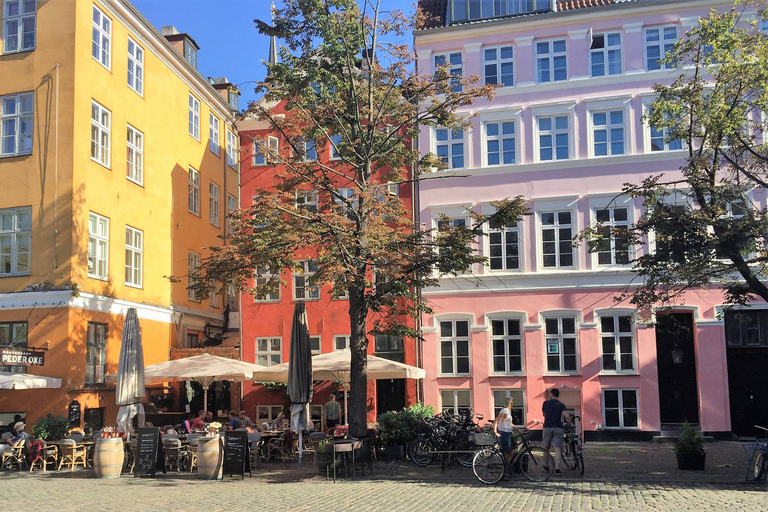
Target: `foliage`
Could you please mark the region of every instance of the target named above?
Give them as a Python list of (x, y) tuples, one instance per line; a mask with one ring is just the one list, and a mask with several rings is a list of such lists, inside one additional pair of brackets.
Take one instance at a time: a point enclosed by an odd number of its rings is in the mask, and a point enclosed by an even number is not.
[[(367, 350), (370, 335), (377, 333), (417, 337), (413, 319), (430, 308), (418, 290), (438, 284), (439, 275), (459, 274), (485, 259), (477, 255), (476, 242), (488, 217), (469, 211), (472, 226), (456, 227), (441, 221), (441, 229), (422, 229), (414, 224), (408, 200), (392, 193), (386, 184), (409, 184), (446, 164), (432, 154), (421, 157), (415, 143), (421, 127), (443, 126), (453, 130), (465, 127), (469, 120), (456, 112), (479, 98), (490, 98), (495, 87), (477, 85), (479, 77), (452, 77), (447, 66), (432, 74), (418, 73), (408, 43), (416, 19), (408, 19), (400, 10), (384, 11), (372, 0), (287, 0), (275, 11), (272, 23), (256, 20), (259, 32), (282, 39), (280, 63), (269, 65), (268, 77), (256, 90), (265, 94), (261, 100), (250, 105), (246, 115), (262, 121), (279, 140), (279, 151), (269, 146), (268, 140), (254, 140), (259, 152), (265, 156), (275, 185), (257, 190), (252, 208), (234, 214), (233, 230), (227, 246), (213, 248), (192, 280), (194, 290), (203, 296), (227, 282), (262, 299), (285, 283), (282, 276), (305, 271), (303, 260), (312, 259), (317, 266), (306, 276), (307, 286), (331, 285), (335, 296), (348, 296), (351, 340), (350, 425), (352, 435), (363, 436), (367, 429)], [(520, 197), (495, 202), (494, 220), (503, 226), (515, 223), (525, 212), (525, 203)], [(252, 280), (256, 269), (265, 279)]]
[(768, 219), (765, 207), (753, 201), (750, 191), (768, 184), (768, 141), (765, 137), (768, 101), (768, 40), (745, 12), (758, 11), (763, 18), (767, 14), (766, 3), (741, 1), (727, 13), (712, 12), (675, 45), (664, 61), (680, 68), (680, 74), (671, 85), (656, 84), (653, 89), (659, 97), (651, 103), (646, 122), (665, 134), (665, 143), (682, 148), (686, 161), (679, 173), (650, 176), (638, 184), (625, 184), (624, 194), (642, 201), (645, 212), (630, 229), (618, 229), (603, 225), (594, 226), (581, 234), (593, 251), (614, 242), (629, 247), (645, 246), (631, 262), (638, 278), (619, 300), (627, 297), (642, 310), (658, 305), (673, 304), (688, 289), (724, 288), (728, 304), (745, 304), (757, 297), (767, 300), (766, 276)]
[(379, 438), (388, 445), (400, 445), (405, 444), (414, 438), (417, 423), (424, 418), (434, 416), (434, 407), (430, 405), (423, 405), (419, 403), (410, 406), (399, 411), (391, 411), (383, 413), (378, 416)]
[(407, 409), (407, 411), (415, 416), (418, 420), (428, 418), (435, 416), (435, 410), (434, 406), (430, 405), (424, 405), (421, 401), (411, 405)]
[(262, 382), (263, 387), (270, 392), (276, 392), (280, 391), (284, 393), (287, 388), (287, 384), (280, 382)]
[(678, 439), (675, 444), (675, 451), (679, 454), (698, 454), (703, 452), (703, 440), (700, 434), (692, 428), (690, 424), (686, 421), (683, 425), (681, 432)]
[(53, 416), (52, 413), (36, 421), (31, 430), (31, 437), (41, 439), (48, 441), (58, 441), (66, 436), (70, 428), (69, 421), (61, 415)]

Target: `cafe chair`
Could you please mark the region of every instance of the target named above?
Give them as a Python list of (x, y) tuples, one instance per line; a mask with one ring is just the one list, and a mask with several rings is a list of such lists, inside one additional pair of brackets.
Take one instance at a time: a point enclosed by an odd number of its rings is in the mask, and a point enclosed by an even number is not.
[(46, 452), (46, 444), (44, 440), (40, 439), (33, 439), (28, 441), (27, 448), (27, 454), (29, 469), (30, 473), (35, 469), (40, 469), (44, 472), (46, 469), (46, 460), (45, 456)]
[(319, 443), (326, 440), (327, 438), (326, 434), (322, 432), (311, 432), (308, 437), (307, 447), (308, 451), (314, 452), (314, 464), (317, 465), (317, 451)]
[(73, 470), (75, 465), (82, 465), (83, 469), (87, 467), (87, 454), (85, 446), (79, 445), (77, 443), (74, 439), (69, 438), (60, 440), (59, 447), (62, 455), (57, 468), (59, 471), (64, 464), (68, 465), (70, 470)]
[(69, 439), (73, 440), (78, 444), (83, 442), (84, 437), (84, 433), (81, 431), (73, 431), (68, 435), (67, 439)]
[(248, 433), (249, 453), (251, 461), (252, 466), (259, 464), (261, 457), (261, 453), (262, 448), (261, 446), (262, 434), (258, 432), (254, 433)]
[(188, 457), (189, 463), (189, 471), (192, 472), (197, 466), (197, 459), (199, 443), (199, 439), (200, 435), (196, 434), (190, 434), (186, 437), (188, 444), (188, 448), (186, 456)]
[(180, 471), (180, 463), (184, 455), (185, 450), (182, 450), (182, 445), (180, 440), (176, 437), (164, 436), (162, 441), (165, 457), (165, 467), (170, 470), (175, 469), (176, 471)]
[(290, 444), (285, 444), (290, 442), (290, 438), (286, 432), (276, 437), (269, 439), (267, 447), (267, 460), (268, 460), (274, 457), (284, 461), (287, 457), (287, 454)]
[(129, 444), (130, 456), (130, 464), (128, 468), (128, 473), (133, 473), (137, 456), (137, 438), (131, 439)]
[(22, 439), (17, 446), (10, 446), (6, 447), (2, 454), (2, 458), (0, 461), (0, 467), (4, 469), (10, 469), (14, 467), (18, 470), (26, 469), (27, 464), (24, 450), (26, 442), (26, 439)]

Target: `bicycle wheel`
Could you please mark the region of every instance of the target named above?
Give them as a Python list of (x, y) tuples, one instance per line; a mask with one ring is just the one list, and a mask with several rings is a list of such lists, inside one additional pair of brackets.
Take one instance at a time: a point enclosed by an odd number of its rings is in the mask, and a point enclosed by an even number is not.
[(490, 485), (497, 483), (503, 477), (505, 470), (505, 463), (504, 458), (498, 450), (491, 448), (487, 448), (477, 452), (474, 456), (472, 464), (473, 472), (478, 480), (485, 484)]
[(414, 463), (419, 466), (423, 467), (427, 466), (433, 462), (435, 455), (433, 452), (435, 449), (431, 440), (425, 439), (418, 439), (411, 445), (411, 450), (409, 454)]
[(551, 454), (547, 451), (540, 447), (530, 447), (520, 454), (520, 467), (523, 474), (528, 480), (538, 482), (546, 481), (554, 473), (554, 460)]
[(455, 447), (456, 451), (461, 452), (470, 452), (468, 453), (456, 453), (455, 458), (459, 464), (465, 467), (472, 467), (475, 454), (472, 450), (475, 448), (475, 444), (465, 440), (458, 442)]
[(578, 460), (577, 462), (576, 443), (573, 441), (568, 440), (564, 442), (561, 452), (561, 456), (563, 461), (568, 469), (572, 470), (577, 469)]
[(756, 453), (753, 458), (752, 464), (749, 471), (749, 475), (751, 475), (755, 481), (760, 480), (765, 475), (768, 470), (768, 457), (765, 452), (760, 451)]
[(585, 469), (583, 455), (582, 453), (578, 453), (576, 457), (577, 467), (576, 469), (579, 471), (580, 476), (583, 476), (584, 474)]

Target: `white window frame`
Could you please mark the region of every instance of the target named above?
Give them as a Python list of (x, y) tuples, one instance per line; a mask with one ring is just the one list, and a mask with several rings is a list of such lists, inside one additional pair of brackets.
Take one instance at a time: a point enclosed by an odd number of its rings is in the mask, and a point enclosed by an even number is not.
[[(579, 333), (581, 321), (578, 314), (573, 313), (549, 311), (541, 313), (542, 321), (542, 330), (544, 344), (543, 353), (544, 375), (579, 375), (581, 372), (580, 359), (580, 346)], [(564, 339), (572, 337), (575, 341), (574, 347), (575, 353), (575, 370), (565, 370), (565, 362)], [(549, 370), (549, 362), (548, 343), (556, 342), (559, 348), (558, 357), (559, 370)], [(557, 320), (558, 328), (556, 334), (547, 334), (547, 320)], [(563, 324), (564, 319), (573, 320), (574, 326), (574, 333), (564, 333)]]
[(220, 187), (212, 181), (209, 181), (209, 220), (212, 225), (218, 228), (220, 227)]
[[(309, 338), (310, 341), (311, 355), (317, 355), (322, 353), (322, 337), (319, 335), (310, 335)], [(314, 348), (315, 342), (317, 347), (318, 348)]]
[[(620, 429), (629, 430), (639, 430), (641, 425), (639, 396), (639, 390), (635, 388), (606, 388), (601, 390), (601, 402), (603, 422), (603, 428), (607, 430), (616, 430)], [(634, 392), (637, 409), (636, 408), (637, 425), (633, 426), (624, 426), (624, 417), (623, 392)], [(618, 398), (619, 426), (608, 426), (606, 420), (606, 402), (605, 393), (607, 392), (617, 392)]]
[[(658, 47), (659, 55), (657, 61), (665, 58), (667, 52), (670, 51), (680, 36), (680, 28), (676, 25), (659, 25), (646, 27), (643, 29), (644, 67), (647, 71), (651, 71), (667, 69), (671, 69), (674, 67), (669, 64), (659, 64), (649, 65), (649, 47)], [(665, 30), (671, 28), (675, 28), (675, 36), (674, 40), (670, 40), (664, 36)], [(655, 31), (658, 33), (658, 41), (648, 41), (648, 34)]]
[[(144, 50), (135, 40), (128, 36), (127, 74), (127, 86), (143, 97), (143, 93), (144, 75), (143, 71), (144, 61)], [(133, 45), (133, 52), (131, 52), (131, 45)]]
[(306, 162), (310, 162), (317, 161), (318, 157), (318, 152), (316, 142), (313, 140), (304, 140), (299, 143), (300, 147), (301, 155), (301, 161)]
[[(104, 67), (111, 72), (111, 24), (112, 20), (101, 10), (95, 4), (93, 5), (92, 26), (92, 57)], [(98, 55), (93, 54), (95, 44)]]
[[(0, 277), (4, 277), (30, 274), (32, 250), (31, 245), (32, 207), (18, 207), (18, 208), (0, 209), (0, 265), (4, 258), (8, 258), (8, 253), (4, 253), (2, 248), (3, 246), (10, 247), (10, 270), (6, 272), (1, 264), (0, 267)], [(26, 270), (20, 270), (19, 260), (21, 255), (26, 255)], [(3, 227), (3, 219), (8, 217), (10, 215), (10, 229)], [(20, 250), (20, 245), (25, 239), (27, 248), (26, 253)], [(28, 222), (28, 226), (19, 218), (23, 216)]]
[[(487, 120), (483, 122), (483, 148), (484, 164), (489, 167), (515, 165), (519, 163), (517, 127), (518, 125), (517, 119), (508, 119), (506, 120)], [(491, 163), (489, 143), (496, 142), (498, 145), (498, 163)], [(505, 155), (504, 143), (511, 140), (512, 144), (512, 162), (504, 162)], [(489, 133), (490, 126), (494, 124), (497, 132), (494, 136)], [(504, 133), (505, 128), (511, 127), (512, 133)]]
[(193, 214), (199, 217), (200, 215), (200, 172), (189, 166), (188, 189), (188, 211)]
[(340, 134), (333, 134), (329, 136), (330, 154), (330, 160), (336, 161), (337, 160), (341, 160), (341, 156), (337, 149), (339, 145), (343, 140), (343, 136)]
[[(536, 83), (540, 84), (566, 81), (569, 79), (568, 66), (568, 42), (566, 38), (553, 38), (555, 39), (539, 40), (534, 41), (533, 47), (535, 63)], [(555, 59), (560, 57), (565, 57), (565, 78), (559, 79), (555, 79)], [(548, 66), (549, 80), (543, 80), (543, 69), (539, 66), (546, 60)], [(555, 51), (554, 47), (559, 41), (563, 43), (565, 49), (561, 51)], [(548, 48), (546, 53), (539, 53), (539, 45), (547, 44)]]
[[(87, 275), (92, 278), (107, 281), (109, 276), (108, 268), (109, 256), (109, 218), (100, 215), (93, 212), (89, 212), (88, 265)], [(93, 263), (91, 268), (91, 261)]]
[[(485, 253), (488, 259), (486, 266), (487, 271), (494, 273), (514, 273), (523, 271), (523, 236), (522, 221), (519, 221), (515, 226), (492, 227), (490, 221), (487, 226), (487, 233), (488, 235), (484, 241), (485, 247)], [(492, 268), (492, 258), (499, 258), (492, 255), (492, 244), (491, 237), (495, 234), (501, 234), (501, 252), (502, 268), (496, 269)], [(517, 268), (509, 268), (506, 263), (508, 257), (507, 248), (510, 245), (515, 245), (508, 242), (508, 238), (513, 232), (516, 236), (517, 254), (517, 259), (518, 263)]]
[[(269, 269), (259, 265), (255, 270), (254, 275), (254, 285), (257, 286), (265, 284), (275, 277), (275, 274)], [(264, 299), (260, 299), (254, 296), (254, 302), (259, 303), (280, 302), (281, 298), (281, 290), (282, 286), (278, 283), (275, 290), (270, 292)]]
[[(447, 169), (468, 168), (468, 159), (466, 129), (452, 129), (441, 127), (433, 128), (434, 154), (447, 164)], [(440, 150), (444, 146), (446, 149), (447, 153), (441, 157)], [(454, 160), (461, 157), (461, 165), (454, 165)], [(438, 137), (442, 137), (445, 132), (445, 140), (438, 140)], [(454, 153), (460, 147), (462, 153)]]
[[(438, 68), (448, 64), (449, 66), (448, 70), (451, 77), (450, 82), (452, 92), (461, 92), (462, 88), (460, 83), (460, 79), (463, 73), (463, 55), (461, 51), (455, 51), (440, 54), (436, 54), (432, 56), (433, 69), (436, 74)], [(453, 59), (458, 55), (458, 60)], [(437, 62), (442, 59), (441, 63)]]
[[(466, 409), (472, 410), (472, 390), (468, 389), (439, 389), (440, 403), (440, 413), (449, 410), (452, 414), (456, 415), (460, 413), (459, 398), (459, 394), (465, 394), (469, 399), (469, 404)], [(444, 393), (450, 395), (450, 405), (446, 405)]]
[[(512, 44), (499, 46), (483, 48), (483, 78), (485, 84), (500, 84), (501, 87), (512, 87), (515, 83), (514, 56), (515, 50)], [(487, 80), (489, 76), (488, 71), (492, 66), (494, 70), (496, 79), (492, 81)], [(507, 64), (511, 64), (512, 68), (511, 73), (503, 74), (501, 69)], [(501, 77), (511, 75), (509, 83), (504, 83)], [(502, 57), (502, 52), (510, 52), (511, 56)]]
[[(319, 192), (316, 188), (311, 190), (298, 190), (295, 192), (296, 196), (295, 203), (297, 209), (305, 209), (314, 213), (317, 213), (319, 208)], [(350, 189), (338, 189), (341, 190), (352, 190)]]
[[(24, 11), (26, 3), (24, 0), (3, 0), (2, 20), (3, 18), (2, 32), (3, 54), (19, 53), (34, 50), (36, 47), (37, 33), (36, 22), (37, 0), (26, 0), (32, 2), (32, 11)], [(25, 23), (32, 19), (32, 44), (28, 46), (24, 45), (25, 34), (24, 29)], [(17, 5), (18, 10), (15, 15), (10, 15), (10, 8), (12, 4)], [(16, 44), (12, 44), (12, 38), (15, 38)], [(12, 29), (14, 22), (16, 26)]]
[[(560, 230), (565, 228), (566, 226), (570, 227), (572, 236), (578, 232), (577, 211), (571, 208), (544, 208), (536, 210), (537, 234), (538, 241), (537, 248), (537, 252), (539, 256), (540, 268), (546, 270), (574, 269), (578, 268), (578, 251), (571, 246), (572, 265), (561, 265), (561, 257), (566, 253), (560, 251), (560, 244), (567, 242), (560, 239)], [(544, 261), (545, 252), (544, 251), (544, 230), (554, 230), (555, 238), (555, 253), (556, 263), (554, 266), (550, 265), (545, 266)], [(559, 213), (570, 213), (571, 219), (570, 224), (560, 224)], [(543, 224), (542, 217), (543, 214), (554, 214), (555, 224)], [(570, 245), (572, 237), (567, 240)], [(552, 241), (547, 241), (547, 243), (552, 243)]]
[(213, 113), (209, 113), (209, 150), (218, 157), (220, 154), (220, 147), (219, 130), (220, 122), (218, 118)]
[(195, 138), (198, 142), (200, 139), (200, 101), (191, 93), (189, 93), (189, 115), (188, 124), (189, 134)]
[(236, 211), (238, 206), (238, 202), (237, 197), (231, 194), (227, 194), (227, 234), (230, 236), (233, 232), (232, 214)]
[[(496, 376), (518, 376), (525, 375), (525, 338), (524, 334), (525, 320), (524, 316), (519, 313), (494, 313), (486, 315), (487, 323), (489, 330), (490, 358), (489, 374)], [(516, 341), (519, 345), (520, 370), (510, 370), (510, 358), (518, 356), (512, 356), (509, 347), (510, 341)], [(503, 339), (504, 345), (504, 354), (497, 354), (495, 350), (495, 341)], [(504, 357), (504, 371), (496, 371), (495, 357)], [(519, 330), (518, 334), (510, 334), (508, 327), (510, 322), (518, 322)], [(502, 322), (503, 332), (494, 335), (494, 323)]]
[[(435, 318), (435, 323), (437, 328), (438, 342), (440, 343), (438, 351), (438, 374), (441, 376), (470, 376), (472, 373), (472, 321), (467, 318)], [(467, 355), (462, 357), (467, 359), (467, 372), (458, 373), (458, 343), (466, 343), (467, 345)], [(466, 337), (457, 335), (456, 325), (460, 322), (467, 323), (467, 333)], [(451, 323), (451, 336), (442, 336), (442, 323)], [(451, 361), (451, 372), (444, 372), (442, 362), (449, 357)], [(447, 356), (443, 354), (443, 343), (451, 343), (451, 354)]]
[[(546, 115), (537, 115), (534, 119), (535, 162), (552, 162), (560, 160), (569, 160), (573, 158), (571, 134), (572, 119), (570, 115), (566, 113)], [(568, 145), (568, 155), (564, 158), (558, 158), (557, 148), (563, 145), (558, 146), (558, 137), (565, 135)], [(542, 158), (542, 137), (550, 136), (552, 141), (551, 147), (552, 158)], [(558, 119), (566, 118), (568, 124), (566, 128), (557, 128)], [(540, 129), (541, 121), (546, 119), (550, 121), (550, 129), (544, 130)]]
[(140, 131), (136, 129), (129, 124), (127, 127), (127, 168), (126, 175), (127, 179), (143, 187), (143, 178), (144, 160), (143, 156), (144, 138), (144, 134)]
[[(277, 336), (272, 336), (268, 337), (257, 337), (255, 340), (255, 363), (264, 366), (274, 366), (282, 363), (283, 355), (282, 338)], [(265, 344), (263, 349), (260, 351), (260, 346), (261, 342)], [(275, 342), (277, 342), (278, 348), (274, 348)]]
[(230, 168), (237, 169), (237, 160), (236, 156), (238, 152), (237, 147), (238, 147), (236, 138), (235, 133), (228, 129), (227, 132), (227, 163)]
[(105, 384), (106, 357), (108, 344), (107, 329), (107, 324), (95, 322), (88, 322), (86, 336), (86, 358), (84, 384), (87, 385)]
[[(514, 410), (521, 410), (522, 422), (520, 423), (515, 423), (515, 426), (520, 427), (526, 427), (527, 423), (526, 416), (526, 394), (524, 389), (516, 388), (491, 388), (491, 403), (493, 418), (496, 418), (505, 404), (507, 398), (515, 394), (522, 398), (520, 402), (516, 399), (512, 408)], [(496, 405), (496, 393), (504, 393), (503, 400), (499, 406)]]
[[(34, 92), (25, 92), (0, 96), (0, 157), (10, 157), (33, 154), (34, 125)], [(12, 138), (12, 151), (5, 152), (6, 140)], [(13, 112), (6, 112), (6, 105), (13, 104)], [(13, 127), (12, 134), (7, 133), (11, 124)]]
[[(624, 197), (613, 200), (594, 202), (590, 200), (591, 212), (591, 220), (594, 226), (601, 224), (609, 228), (622, 227), (630, 227), (633, 223), (633, 205), (629, 199)], [(610, 236), (609, 243), (610, 247), (610, 251), (594, 251), (592, 265), (596, 268), (627, 268), (634, 257), (634, 251), (632, 246), (628, 243), (627, 252), (628, 263), (617, 263), (616, 241), (614, 236)], [(610, 252), (611, 258), (611, 263), (600, 263), (599, 258), (599, 252)], [(616, 209), (626, 209), (626, 220), (615, 220)], [(598, 213), (608, 211), (609, 217), (607, 221), (598, 221)]]
[[(629, 154), (629, 141), (628, 112), (626, 108), (622, 107), (605, 109), (601, 108), (588, 109), (589, 137), (590, 157), (595, 158), (600, 158), (625, 155)], [(622, 153), (613, 153), (612, 130), (622, 129)], [(606, 154), (597, 155), (596, 140), (596, 133), (599, 131), (606, 131), (606, 141), (599, 144), (606, 144)], [(606, 115), (606, 125), (595, 125), (595, 115)], [(611, 115), (620, 112), (622, 116), (622, 123), (614, 123), (611, 118)]]
[[(315, 260), (301, 260), (297, 262), (301, 264), (303, 270), (299, 271), (294, 269), (293, 274), (293, 301), (308, 300), (319, 300), (321, 297), (320, 285), (309, 285), (308, 282), (309, 278), (317, 272), (316, 267), (315, 270), (310, 270), (310, 265), (316, 265)], [(296, 291), (300, 288), (304, 290), (303, 296), (298, 296)], [(302, 279), (303, 284), (299, 287), (297, 280)]]
[[(110, 169), (111, 137), (111, 111), (92, 99), (91, 120), (91, 160), (96, 162), (105, 167)], [(93, 155), (96, 151), (96, 156)]]
[(194, 275), (201, 265), (201, 257), (199, 253), (192, 251), (188, 251), (188, 285), (187, 289), (188, 293), (188, 300), (194, 302), (200, 302), (201, 300), (196, 294), (196, 292), (191, 288), (196, 282)]
[[(599, 330), (600, 366), (602, 374), (626, 374), (633, 375), (638, 373), (637, 345), (636, 336), (636, 311), (622, 308), (597, 310), (596, 309), (595, 314)], [(630, 337), (631, 346), (632, 368), (624, 368), (622, 362), (622, 355), (627, 353), (621, 352), (620, 339), (623, 337)], [(612, 337), (613, 343), (614, 369), (606, 368), (605, 361), (604, 341), (606, 341)], [(619, 318), (630, 318), (630, 331), (619, 331)], [(603, 319), (611, 317), (614, 327), (614, 331), (603, 331)]]
[(258, 141), (253, 138), (253, 166), (261, 166), (274, 164), (279, 151), (279, 139), (272, 136), (267, 136), (267, 142), (268, 154), (265, 154), (259, 151)]
[(663, 137), (663, 147), (660, 149), (653, 149), (653, 139), (658, 137), (653, 137), (653, 132), (654, 128), (650, 125), (649, 120), (646, 116), (650, 115), (651, 108), (651, 104), (656, 98), (656, 96), (645, 96), (643, 99), (643, 127), (644, 151), (646, 154), (657, 153), (664, 153), (669, 152), (684, 151), (687, 146), (684, 140), (679, 139), (680, 148), (671, 149), (667, 137), (669, 132), (669, 128), (664, 128), (661, 130), (656, 130), (661, 132)]
[(333, 351), (345, 350), (350, 350), (351, 336), (349, 335), (334, 335), (334, 342)]
[[(143, 257), (144, 235), (143, 231), (137, 229), (126, 225), (126, 240), (125, 251), (126, 255), (125, 268), (126, 274), (125, 285), (136, 288), (142, 288), (143, 284)], [(129, 273), (131, 276), (130, 281), (128, 277)]]
[[(605, 31), (607, 32), (597, 33), (592, 35), (592, 42), (590, 46), (590, 76), (594, 77), (615, 76), (623, 73), (623, 34), (619, 31)], [(618, 51), (619, 59), (619, 70), (616, 72), (611, 72), (610, 63), (610, 56)], [(597, 55), (601, 55), (603, 59), (601, 73), (597, 74), (594, 73), (595, 67), (593, 60)], [(603, 37), (603, 47), (595, 49), (591, 47), (599, 37)], [(618, 44), (609, 44), (609, 38), (618, 36)]]

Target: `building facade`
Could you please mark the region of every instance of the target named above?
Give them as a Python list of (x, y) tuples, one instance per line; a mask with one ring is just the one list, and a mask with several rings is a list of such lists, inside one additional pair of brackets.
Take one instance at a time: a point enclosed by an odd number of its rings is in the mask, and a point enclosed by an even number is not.
[[(169, 27), (161, 34), (126, 0), (2, 0), (0, 61), (1, 171), (3, 187), (0, 191), (0, 347), (21, 349), (35, 347), (46, 350), (44, 366), (7, 366), (3, 369), (62, 378), (61, 390), (0, 391), (0, 422), (22, 413), (29, 423), (48, 413), (65, 414), (71, 401), (80, 403), (82, 422), (95, 429), (115, 421), (114, 387), (104, 385), (104, 375), (116, 371), (125, 311), (132, 306), (138, 311), (143, 337), (145, 365), (169, 360), (171, 349), (199, 345), (208, 333), (225, 326), (225, 297), (196, 297), (187, 290), (187, 274), (200, 262), (202, 247), (220, 244), (225, 232), (227, 211), (236, 208), (239, 196), (235, 127), (227, 89), (211, 83), (196, 70), (196, 45), (190, 37)], [(165, 399), (163, 389), (150, 391), (149, 402)]]
[[(421, 181), (419, 195), (421, 223), (436, 229), (441, 213), (451, 217), (456, 225), (470, 222), (467, 210), (492, 213), (491, 201), (521, 195), (527, 198), (531, 213), (514, 226), (487, 226), (488, 236), (478, 241), (479, 251), (489, 258), (487, 265), (474, 267), (470, 274), (442, 279), (439, 287), (423, 291), (434, 306), (434, 314), (424, 318), (425, 401), (444, 409), (470, 408), (494, 418), (509, 395), (515, 397), (514, 421), (536, 429), (548, 388), (560, 387), (562, 401), (581, 418), (587, 439), (622, 437), (644, 438), (686, 420), (711, 433), (753, 435), (752, 424), (768, 421), (768, 410), (759, 400), (768, 390), (758, 377), (768, 365), (765, 304), (755, 304), (747, 311), (723, 313), (724, 296), (716, 289), (687, 294), (674, 308), (656, 311), (652, 322), (637, 313), (628, 302), (613, 301), (633, 279), (629, 264), (636, 251), (653, 250), (653, 243), (637, 249), (613, 238), (592, 254), (584, 245), (572, 246), (573, 237), (599, 220), (613, 226), (629, 225), (641, 216), (642, 203), (621, 194), (624, 183), (637, 183), (651, 175), (675, 176), (687, 155), (680, 141), (665, 141), (664, 134), (643, 122), (655, 83), (671, 83), (681, 72), (658, 62), (668, 49), (713, 8), (727, 10), (732, 3), (712, 0), (550, 0), (491, 2), (467, 0), (420, 0), (420, 6), (432, 20), (414, 35), (420, 73), (433, 73), (436, 67), (448, 65), (454, 74), (480, 76), (483, 82), (501, 85), (492, 101), (479, 101), (464, 111), (474, 115), (469, 130), (423, 129), (419, 148), (440, 156), (450, 167), (439, 173), (446, 178)], [(765, 190), (758, 188), (746, 193), (755, 206), (765, 208)]]

